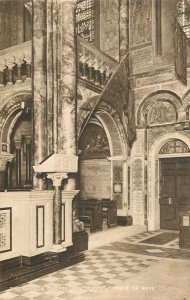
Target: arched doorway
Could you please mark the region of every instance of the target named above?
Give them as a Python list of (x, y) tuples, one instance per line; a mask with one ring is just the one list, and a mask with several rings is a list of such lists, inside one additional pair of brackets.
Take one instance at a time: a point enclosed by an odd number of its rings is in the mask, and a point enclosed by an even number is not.
[(190, 187), (189, 183), (190, 179), (190, 140), (182, 134), (178, 133), (174, 133), (172, 134), (166, 134), (156, 141), (151, 148), (148, 165), (148, 184), (149, 188), (148, 195), (148, 230), (156, 230), (161, 228), (170, 229), (179, 229), (179, 217), (190, 209), (190, 200), (189, 202)]
[(176, 139), (172, 139), (162, 146), (159, 153), (160, 175), (160, 195), (159, 199), (160, 203), (160, 228), (167, 229), (179, 229), (179, 223), (180, 215), (190, 210), (190, 201), (189, 197), (190, 193), (190, 157), (184, 156), (190, 153), (190, 149), (188, 147), (183, 141)]

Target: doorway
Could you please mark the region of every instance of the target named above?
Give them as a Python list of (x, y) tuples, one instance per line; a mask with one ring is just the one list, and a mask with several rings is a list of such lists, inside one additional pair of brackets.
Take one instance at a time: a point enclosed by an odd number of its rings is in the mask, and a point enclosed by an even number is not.
[(174, 230), (179, 229), (179, 223), (180, 215), (190, 210), (190, 157), (181, 157), (179, 158), (160, 158), (160, 228), (165, 229), (169, 229)]

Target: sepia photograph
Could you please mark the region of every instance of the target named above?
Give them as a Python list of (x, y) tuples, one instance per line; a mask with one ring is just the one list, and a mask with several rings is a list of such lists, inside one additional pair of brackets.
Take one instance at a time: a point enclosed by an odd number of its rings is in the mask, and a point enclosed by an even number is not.
[(0, 300), (190, 300), (190, 0), (0, 0)]

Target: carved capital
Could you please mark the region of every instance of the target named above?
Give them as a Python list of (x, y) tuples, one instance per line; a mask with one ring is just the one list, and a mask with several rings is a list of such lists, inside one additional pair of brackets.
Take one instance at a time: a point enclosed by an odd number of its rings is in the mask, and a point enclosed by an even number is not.
[(4, 172), (5, 171), (7, 162), (11, 162), (14, 156), (15, 155), (9, 154), (0, 154), (0, 172)]
[(75, 5), (77, 2), (77, 0), (58, 0), (58, 3), (62, 4), (71, 3), (69, 4)]
[(47, 173), (47, 178), (51, 179), (53, 182), (53, 186), (61, 186), (62, 181), (63, 179), (67, 179), (68, 178), (68, 174), (66, 173)]

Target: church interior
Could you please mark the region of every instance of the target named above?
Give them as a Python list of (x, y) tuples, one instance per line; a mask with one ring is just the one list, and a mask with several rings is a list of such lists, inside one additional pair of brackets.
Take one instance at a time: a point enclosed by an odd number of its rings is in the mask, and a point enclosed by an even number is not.
[(190, 21), (190, 0), (0, 0), (0, 295), (0, 299), (27, 300), (91, 299), (168, 300), (190, 299), (189, 279), (190, 255)]

